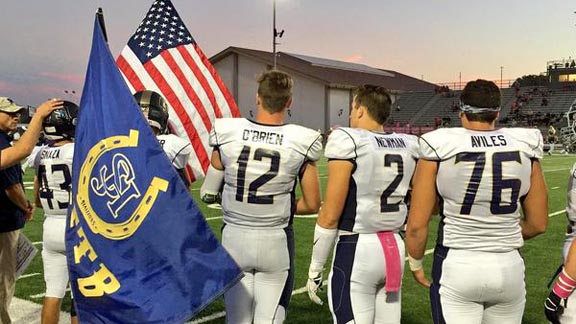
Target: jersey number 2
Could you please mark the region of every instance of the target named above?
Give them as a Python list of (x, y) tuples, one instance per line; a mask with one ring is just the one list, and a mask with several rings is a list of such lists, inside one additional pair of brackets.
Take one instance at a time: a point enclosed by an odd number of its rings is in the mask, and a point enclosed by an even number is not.
[[(257, 189), (272, 179), (278, 174), (280, 162), (280, 153), (277, 151), (261, 148), (257, 148), (254, 152), (254, 160), (260, 161), (264, 158), (270, 158), (270, 167), (268, 171), (251, 182), (248, 187), (248, 197), (247, 202), (251, 204), (273, 204), (273, 195), (257, 195)], [(244, 146), (238, 159), (237, 162), (239, 164), (237, 176), (236, 193), (236, 200), (242, 202), (244, 197), (246, 177), (246, 171), (252, 147)]]
[(389, 185), (383, 192), (380, 199), (380, 210), (382, 213), (389, 212), (396, 212), (400, 210), (399, 206), (403, 199), (395, 203), (389, 203), (388, 199), (396, 190), (402, 181), (404, 170), (403, 160), (401, 155), (393, 154), (385, 155), (384, 162), (384, 167), (391, 167), (393, 163), (397, 165), (397, 175)]

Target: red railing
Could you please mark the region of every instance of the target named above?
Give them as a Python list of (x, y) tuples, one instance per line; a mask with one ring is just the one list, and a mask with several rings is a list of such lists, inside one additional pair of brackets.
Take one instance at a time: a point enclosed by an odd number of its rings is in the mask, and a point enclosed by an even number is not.
[[(443, 82), (435, 83), (439, 86), (447, 86), (452, 90), (462, 90), (466, 84), (466, 83), (470, 81), (470, 80), (466, 81), (459, 81), (447, 82)], [(501, 88), (510, 88), (515, 81), (517, 79), (505, 79), (501, 80), (499, 79), (497, 80), (492, 80), (495, 84)]]
[(409, 134), (420, 135), (431, 131), (434, 130), (434, 127), (428, 126), (385, 126), (384, 129), (387, 132), (404, 133)]

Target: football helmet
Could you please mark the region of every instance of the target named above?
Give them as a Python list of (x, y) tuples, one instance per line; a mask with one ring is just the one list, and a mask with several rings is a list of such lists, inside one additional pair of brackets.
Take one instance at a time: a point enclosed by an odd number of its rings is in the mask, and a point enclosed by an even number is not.
[(57, 140), (67, 138), (74, 138), (75, 130), (78, 114), (79, 107), (75, 103), (68, 101), (63, 101), (63, 107), (59, 109), (52, 111), (50, 115), (43, 120), (43, 131), (47, 140)]
[(167, 128), (168, 118), (169, 116), (168, 111), (168, 107), (165, 100), (161, 95), (154, 91), (148, 90), (143, 90), (145, 91), (140, 91), (134, 94), (134, 97), (141, 108), (144, 115), (147, 119), (150, 125), (151, 126), (157, 128), (161, 134), (165, 132)]

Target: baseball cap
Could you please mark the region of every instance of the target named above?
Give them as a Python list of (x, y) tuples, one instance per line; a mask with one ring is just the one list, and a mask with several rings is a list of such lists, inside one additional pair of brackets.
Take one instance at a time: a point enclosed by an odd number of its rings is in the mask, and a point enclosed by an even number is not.
[(24, 109), (25, 108), (20, 106), (16, 104), (15, 104), (13, 100), (7, 97), (0, 97), (0, 111), (8, 113), (14, 113)]

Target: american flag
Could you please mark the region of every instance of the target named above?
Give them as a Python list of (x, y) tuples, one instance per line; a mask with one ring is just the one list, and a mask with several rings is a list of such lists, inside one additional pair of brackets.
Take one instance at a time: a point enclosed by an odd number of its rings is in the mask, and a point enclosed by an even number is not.
[(133, 94), (143, 90), (152, 90), (162, 94), (169, 104), (169, 127), (176, 135), (189, 139), (194, 149), (190, 162), (194, 180), (203, 177), (210, 163), (211, 150), (208, 143), (209, 135), (214, 119), (222, 117), (239, 117), (240, 113), (236, 104), (223, 82), (184, 24), (170, 0), (157, 0), (152, 6), (132, 37), (117, 59), (117, 64)]

